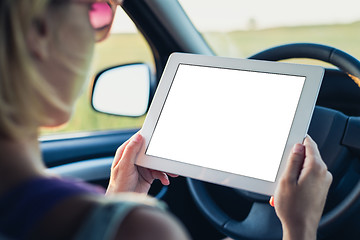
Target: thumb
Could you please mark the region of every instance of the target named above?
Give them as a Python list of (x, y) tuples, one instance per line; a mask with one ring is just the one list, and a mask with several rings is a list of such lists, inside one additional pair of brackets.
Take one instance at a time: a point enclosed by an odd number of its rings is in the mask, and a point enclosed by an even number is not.
[(302, 168), (303, 168), (303, 166), (305, 155), (305, 146), (301, 144), (295, 144), (290, 154), (286, 168), (284, 173), (284, 177), (288, 179), (289, 181), (293, 182), (297, 182), (298, 179)]
[(136, 157), (141, 148), (143, 140), (142, 136), (140, 134), (136, 134), (129, 142), (126, 146), (124, 150), (123, 154), (120, 161), (124, 161), (128, 163), (125, 164), (131, 163), (134, 164), (135, 162)]

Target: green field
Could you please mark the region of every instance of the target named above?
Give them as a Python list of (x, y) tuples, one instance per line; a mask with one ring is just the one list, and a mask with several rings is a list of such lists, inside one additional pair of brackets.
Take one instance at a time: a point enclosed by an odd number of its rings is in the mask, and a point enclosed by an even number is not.
[[(247, 31), (221, 32), (204, 33), (203, 36), (209, 43), (217, 55), (244, 58), (267, 48), (282, 44), (298, 42), (311, 42), (324, 44), (336, 47), (347, 52), (360, 60), (360, 21), (352, 24), (315, 26), (291, 27)], [(153, 66), (153, 59), (149, 48), (144, 39), (137, 34), (115, 34), (105, 41), (96, 46), (92, 74), (110, 66), (134, 62), (146, 62)], [(97, 130), (111, 129), (130, 128), (140, 127), (143, 123), (144, 117), (137, 118), (117, 117), (94, 112), (91, 108), (90, 103), (90, 89), (87, 89), (78, 101), (74, 115), (70, 122), (61, 128), (53, 129), (46, 129), (42, 130), (42, 134), (51, 134), (55, 132), (67, 132)], [(317, 62), (305, 60), (301, 60), (302, 63), (317, 64)]]
[(247, 57), (251, 55), (267, 48), (282, 44), (298, 42), (310, 42), (324, 44), (336, 47), (351, 54), (360, 59), (360, 22), (356, 22), (351, 24), (312, 26), (288, 27), (248, 31), (237, 31), (226, 33), (204, 33), (205, 38), (219, 55), (224, 55), (238, 57)]

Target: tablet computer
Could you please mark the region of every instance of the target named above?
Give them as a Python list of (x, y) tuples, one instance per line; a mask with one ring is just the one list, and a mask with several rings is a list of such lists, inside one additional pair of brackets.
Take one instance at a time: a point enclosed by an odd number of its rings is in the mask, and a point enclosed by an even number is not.
[(307, 132), (324, 72), (323, 67), (284, 63), (179, 53), (174, 53), (169, 58), (141, 131), (145, 143), (136, 160), (136, 165), (236, 188), (267, 195), (272, 195), (285, 166), (289, 154), (294, 144), (303, 142)]

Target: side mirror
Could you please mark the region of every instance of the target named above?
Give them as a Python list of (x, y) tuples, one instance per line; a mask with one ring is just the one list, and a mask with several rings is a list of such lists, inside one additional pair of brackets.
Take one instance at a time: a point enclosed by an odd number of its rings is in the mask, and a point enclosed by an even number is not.
[(99, 112), (115, 115), (122, 116), (136, 117), (144, 115), (147, 112), (149, 104), (151, 87), (151, 72), (149, 67), (147, 64), (139, 63), (133, 63), (135, 64), (121, 65), (107, 69), (99, 73), (96, 77), (94, 81), (91, 100), (92, 107)]

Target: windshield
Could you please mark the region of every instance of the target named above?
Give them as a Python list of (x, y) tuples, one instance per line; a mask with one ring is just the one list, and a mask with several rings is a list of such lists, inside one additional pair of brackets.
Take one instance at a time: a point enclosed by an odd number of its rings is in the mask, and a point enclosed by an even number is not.
[(179, 0), (179, 1), (191, 20), (217, 55), (233, 57), (248, 57), (264, 49), (282, 44), (301, 42), (308, 42), (326, 44), (343, 50), (351, 54), (355, 57), (360, 58), (360, 1), (356, 0), (343, 0), (339, 1), (319, 0), (304, 0), (300, 1), (278, 0), (265, 1), (263, 0), (224, 0), (220, 1), (210, 0)]

